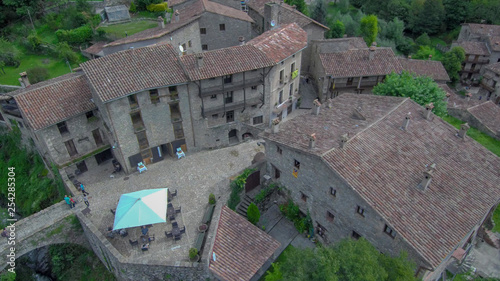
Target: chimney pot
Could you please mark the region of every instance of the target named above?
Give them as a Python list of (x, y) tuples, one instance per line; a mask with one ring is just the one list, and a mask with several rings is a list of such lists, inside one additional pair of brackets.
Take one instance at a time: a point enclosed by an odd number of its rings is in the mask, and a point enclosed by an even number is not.
[(243, 36), (239, 36), (239, 39), (238, 37), (240, 44), (241, 45), (245, 45), (245, 37)]
[(199, 68), (203, 67), (204, 64), (203, 55), (204, 54), (200, 53), (199, 54), (198, 53), (196, 57), (197, 67)]
[(348, 134), (344, 134), (343, 136), (342, 134), (341, 141), (341, 145), (340, 143), (341, 148), (344, 148), (348, 140)]
[(402, 126), (401, 129), (405, 131), (407, 130), (410, 122), (411, 116), (411, 112), (408, 112), (407, 115), (406, 115)]
[(175, 16), (175, 22), (179, 22), (180, 18), (180, 13), (177, 9), (174, 14)]
[(432, 60), (432, 55), (429, 55), (429, 58), (427, 59)]
[(313, 102), (313, 106), (312, 113), (315, 115), (319, 115), (321, 104), (318, 99), (315, 99)]
[(309, 148), (312, 149), (315, 147), (316, 137), (315, 133), (314, 133), (310, 135), (309, 138)]
[(458, 133), (458, 137), (463, 138), (461, 139), (465, 139), (467, 131), (471, 128), (470, 127), (467, 123), (461, 125), (460, 130)]
[(370, 46), (369, 51), (369, 60), (373, 60), (374, 59), (374, 55), (376, 50), (376, 46), (372, 44), (372, 46)]
[(428, 170), (423, 173), (424, 174), (424, 178), (420, 184), (419, 183), (418, 188), (424, 191), (428, 189), (429, 186), (432, 181), (433, 175), (437, 164), (433, 163), (434, 164), (430, 165)]
[(432, 110), (434, 107), (433, 103), (428, 103), (430, 104), (427, 104), (425, 108), (424, 117), (426, 120), (430, 120)]
[(20, 79), (22, 80), (21, 86), (23, 86), (23, 88), (29, 87), (31, 85), (28, 78), (26, 70), (25, 72), (19, 73), (21, 77)]
[(280, 120), (279, 118), (276, 118), (272, 120), (272, 133), (275, 134), (279, 132), (279, 128)]
[(411, 59), (413, 57), (410, 55), (409, 54), (408, 59)]
[(160, 15), (158, 18), (158, 26), (163, 29), (164, 28), (165, 28), (164, 20)]

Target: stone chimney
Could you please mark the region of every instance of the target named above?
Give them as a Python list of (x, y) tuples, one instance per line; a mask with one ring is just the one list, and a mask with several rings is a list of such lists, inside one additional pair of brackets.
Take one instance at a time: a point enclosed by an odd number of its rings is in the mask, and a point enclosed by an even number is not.
[(412, 59), (412, 56), (410, 55), (408, 55), (408, 59)]
[(466, 100), (469, 101), (470, 101), (470, 100), (472, 96), (472, 95), (470, 92), (466, 94)]
[(159, 28), (164, 29), (165, 27), (164, 20), (160, 15), (157, 20), (158, 20), (158, 26)]
[(424, 117), (426, 120), (430, 120), (431, 115), (432, 111), (432, 110), (434, 107), (433, 103), (430, 103), (425, 106)]
[(197, 67), (199, 68), (203, 67), (204, 63), (203, 57), (203, 53), (199, 53), (196, 55), (196, 59)]
[(279, 118), (276, 118), (272, 120), (272, 133), (275, 134), (279, 132), (279, 128), (280, 120)]
[(407, 130), (410, 122), (411, 116), (411, 112), (408, 112), (407, 115), (406, 115), (402, 126), (401, 129), (405, 131)]
[(432, 55), (429, 55), (428, 60), (432, 60)]
[(373, 42), (369, 49), (369, 60), (373, 60), (374, 58), (375, 53), (377, 44), (376, 42)]
[(313, 149), (315, 147), (316, 137), (315, 133), (314, 133), (310, 135), (309, 138), (309, 149)]
[(321, 104), (318, 99), (315, 99), (313, 102), (312, 114), (317, 115), (319, 115)]
[(418, 188), (424, 191), (427, 190), (432, 180), (433, 175), (436, 167), (436, 164), (432, 163), (434, 164), (430, 165), (427, 171), (424, 171), (424, 178), (420, 184), (419, 183)]
[(31, 85), (28, 78), (27, 73), (28, 72), (21, 72), (23, 73), (19, 73), (21, 78), (20, 77), (21, 86), (24, 88), (29, 87)]
[(176, 23), (179, 22), (180, 18), (180, 13), (177, 9), (174, 14), (175, 18), (175, 21)]
[(292, 5), (293, 10), (296, 10), (297, 6), (296, 5)]
[(445, 98), (446, 102), (448, 102), (451, 95), (450, 93), (446, 93), (446, 100)]
[(241, 45), (245, 45), (245, 37), (243, 36), (239, 36), (239, 39), (238, 37), (240, 44)]
[(340, 146), (342, 148), (344, 148), (348, 140), (348, 134), (344, 134), (343, 136), (342, 134)]
[[(264, 30), (266, 31), (272, 29), (273, 29), (279, 25), (279, 4), (277, 3), (271, 2), (264, 5), (264, 21), (266, 26), (264, 26)], [(274, 22), (274, 26), (272, 26), (271, 22)]]
[(468, 130), (469, 128), (470, 130), (470, 125), (469, 127), (468, 123), (466, 123), (461, 125), (460, 130), (457, 135), (459, 135), (457, 136), (463, 139), (465, 139), (466, 134)]

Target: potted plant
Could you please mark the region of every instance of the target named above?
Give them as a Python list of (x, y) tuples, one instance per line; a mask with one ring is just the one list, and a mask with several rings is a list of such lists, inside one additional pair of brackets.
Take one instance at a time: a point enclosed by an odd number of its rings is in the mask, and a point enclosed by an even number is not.
[(208, 228), (208, 225), (206, 224), (202, 224), (198, 226), (198, 231), (201, 233), (205, 232)]
[(214, 205), (216, 203), (215, 196), (213, 193), (210, 193), (209, 196), (209, 203), (210, 205)]
[(189, 257), (190, 261), (195, 262), (197, 262), (199, 259), (200, 258), (198, 254), (198, 250), (195, 248), (190, 248), (189, 253)]

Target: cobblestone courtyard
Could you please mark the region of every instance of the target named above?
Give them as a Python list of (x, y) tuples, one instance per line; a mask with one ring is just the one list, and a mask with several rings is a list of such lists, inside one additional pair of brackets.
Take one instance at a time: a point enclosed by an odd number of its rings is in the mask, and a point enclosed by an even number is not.
[[(205, 208), (208, 203), (208, 195), (212, 192), (217, 197), (227, 198), (229, 178), (250, 165), (255, 153), (265, 150), (263, 146), (257, 146), (257, 141), (250, 141), (231, 147), (210, 151), (204, 151), (192, 154), (186, 152), (186, 157), (179, 160), (171, 158), (148, 166), (148, 170), (139, 175), (139, 171), (126, 176), (122, 173), (111, 179), (110, 175), (113, 170), (111, 163), (107, 163), (96, 170), (89, 171), (79, 176), (78, 180), (86, 185), (86, 190), (90, 193), (89, 198), (91, 212), (87, 216), (105, 236), (108, 227), (113, 225), (114, 216), (109, 210), (116, 208), (119, 199), (122, 194), (141, 190), (167, 187), (173, 191), (177, 190), (178, 194), (172, 201), (175, 208), (182, 207), (182, 212), (178, 214), (176, 219), (180, 227), (186, 225), (186, 233), (182, 235), (182, 239), (175, 243), (172, 239), (165, 236), (164, 232), (172, 230), (170, 223), (155, 224), (149, 231), (150, 236), (155, 235), (155, 241), (151, 242), (149, 251), (142, 252), (139, 245), (131, 246), (128, 239), (140, 241), (140, 231), (138, 227), (128, 229), (129, 235), (125, 237), (108, 238), (115, 248), (132, 263), (156, 264), (171, 263), (188, 260), (188, 251), (192, 246), (196, 236), (197, 228), (204, 214)], [(225, 200), (220, 200), (217, 204), (225, 204)], [(81, 208), (84, 202), (79, 202)], [(79, 201), (81, 201), (81, 197), (78, 193)]]

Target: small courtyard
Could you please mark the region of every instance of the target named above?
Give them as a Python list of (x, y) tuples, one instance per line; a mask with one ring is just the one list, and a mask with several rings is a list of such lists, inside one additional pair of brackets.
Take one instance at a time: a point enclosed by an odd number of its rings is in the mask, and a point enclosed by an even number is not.
[[(177, 195), (171, 202), (175, 208), (181, 207), (182, 211), (175, 217), (180, 228), (186, 226), (186, 230), (178, 242), (166, 237), (165, 231), (172, 231), (171, 222), (156, 224), (149, 228), (149, 237), (155, 236), (155, 240), (151, 242), (148, 251), (141, 251), (141, 231), (139, 227), (127, 229), (129, 235), (125, 237), (117, 235), (113, 238), (106, 238), (129, 262), (136, 263), (162, 265), (173, 264), (183, 261), (189, 261), (188, 252), (193, 245), (197, 234), (197, 228), (203, 217), (210, 193), (214, 193), (218, 204), (225, 204), (229, 194), (229, 178), (233, 176), (250, 165), (255, 154), (264, 150), (264, 146), (258, 146), (256, 141), (249, 141), (235, 146), (209, 151), (204, 151), (192, 154), (187, 152), (186, 157), (179, 160), (170, 158), (148, 166), (146, 171), (141, 173), (135, 172), (127, 176), (123, 172), (110, 178), (113, 168), (111, 162), (102, 165), (99, 170), (95, 169), (78, 176), (78, 180), (85, 185), (89, 193), (90, 211), (87, 216), (106, 237), (108, 227), (113, 227), (114, 216), (110, 210), (116, 208), (119, 199), (122, 194), (147, 189), (163, 188), (167, 187), (173, 192), (177, 189)], [(128, 239), (140, 241), (138, 245), (131, 245)], [(215, 222), (211, 222), (210, 228), (215, 228)], [(82, 200), (81, 195), (77, 194), (78, 201)], [(78, 205), (85, 205), (81, 201)]]

